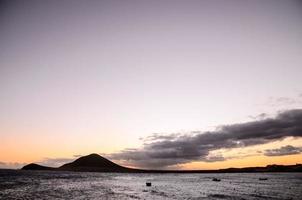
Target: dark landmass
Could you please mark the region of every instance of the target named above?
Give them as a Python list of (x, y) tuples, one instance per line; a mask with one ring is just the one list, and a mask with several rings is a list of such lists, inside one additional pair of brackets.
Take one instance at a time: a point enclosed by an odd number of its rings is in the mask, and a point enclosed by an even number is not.
[(236, 168), (232, 168), (213, 170), (150, 170), (130, 168), (121, 166), (97, 154), (92, 154), (85, 156), (81, 157), (70, 163), (65, 164), (60, 167), (56, 168), (49, 167), (36, 164), (32, 163), (23, 167), (22, 170), (40, 170), (63, 171), (70, 171), (93, 172), (109, 172), (130, 173), (244, 173), (267, 172), (302, 172), (302, 164), (290, 165), (269, 165), (265, 167), (256, 167)]
[(49, 167), (40, 165), (34, 163), (30, 163), (32, 164), (29, 164), (23, 167), (22, 169), (25, 170), (55, 170), (56, 168)]
[(65, 164), (57, 169), (60, 169), (58, 170), (71, 171), (86, 171), (99, 172), (97, 171), (104, 172), (124, 172), (131, 171), (131, 169), (119, 165), (97, 154), (89, 154), (91, 155), (81, 157), (77, 159), (73, 162)]

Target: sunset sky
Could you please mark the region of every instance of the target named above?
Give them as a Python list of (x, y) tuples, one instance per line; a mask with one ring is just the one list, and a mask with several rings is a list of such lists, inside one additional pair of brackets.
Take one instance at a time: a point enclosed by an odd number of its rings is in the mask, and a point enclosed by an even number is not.
[(101, 1), (0, 1), (0, 168), (18, 168), (32, 161), (54, 167), (91, 153), (98, 153), (120, 164), (134, 167), (184, 169), (209, 169), (250, 166), (264, 166), (268, 164), (302, 164), (302, 1), (264, 0), (243, 1), (193, 0), (182, 0), (145, 1), (139, 0)]

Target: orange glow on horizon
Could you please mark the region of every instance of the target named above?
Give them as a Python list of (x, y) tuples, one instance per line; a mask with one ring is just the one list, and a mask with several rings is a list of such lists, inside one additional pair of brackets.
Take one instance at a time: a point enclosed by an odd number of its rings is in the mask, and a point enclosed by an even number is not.
[(289, 165), (302, 164), (302, 156), (300, 153), (299, 155), (277, 156), (273, 157), (261, 156), (263, 155), (259, 156), (248, 157), (240, 159), (232, 159), (224, 161), (218, 162), (209, 163), (205, 162), (192, 162), (181, 166), (182, 169), (220, 169), (229, 168), (236, 167), (234, 168), (251, 167), (261, 167), (273, 164), (284, 165)]

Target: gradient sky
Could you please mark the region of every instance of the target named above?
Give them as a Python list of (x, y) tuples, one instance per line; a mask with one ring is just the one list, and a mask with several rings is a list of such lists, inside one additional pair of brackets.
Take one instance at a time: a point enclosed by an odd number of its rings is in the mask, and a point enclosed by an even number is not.
[[(112, 156), (128, 148), (144, 148), (144, 139), (156, 133), (160, 135), (181, 134), (191, 135), (195, 132), (214, 131), (218, 126), (272, 118), (282, 111), (302, 108), (302, 5), (300, 1), (263, 0), (243, 1), (179, 1), (175, 0), (151, 1), (30, 1), (1, 1), (0, 8), (0, 167), (18, 167), (24, 163), (35, 162), (46, 162), (54, 165), (69, 159), (94, 152)], [(201, 168), (221, 168), (231, 166), (239, 166), (264, 165), (272, 163), (285, 164), (294, 164), (302, 161), (300, 150), (291, 155), (273, 156), (265, 156), (256, 149), (276, 149), (289, 146), (299, 149), (302, 141), (300, 137), (296, 138), (288, 138), (261, 145), (230, 150), (215, 149), (226, 158), (229, 153), (229, 159), (212, 162), (204, 162), (192, 161), (169, 167), (190, 169)], [(118, 162), (130, 165), (131, 163), (119, 158)], [(231, 156), (239, 152), (243, 153), (240, 158)]]

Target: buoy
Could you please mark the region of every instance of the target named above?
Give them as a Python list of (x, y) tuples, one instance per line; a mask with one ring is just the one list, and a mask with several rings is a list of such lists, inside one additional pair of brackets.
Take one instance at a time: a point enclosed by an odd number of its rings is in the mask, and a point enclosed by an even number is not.
[(151, 182), (146, 182), (146, 186), (149, 187), (152, 185)]

